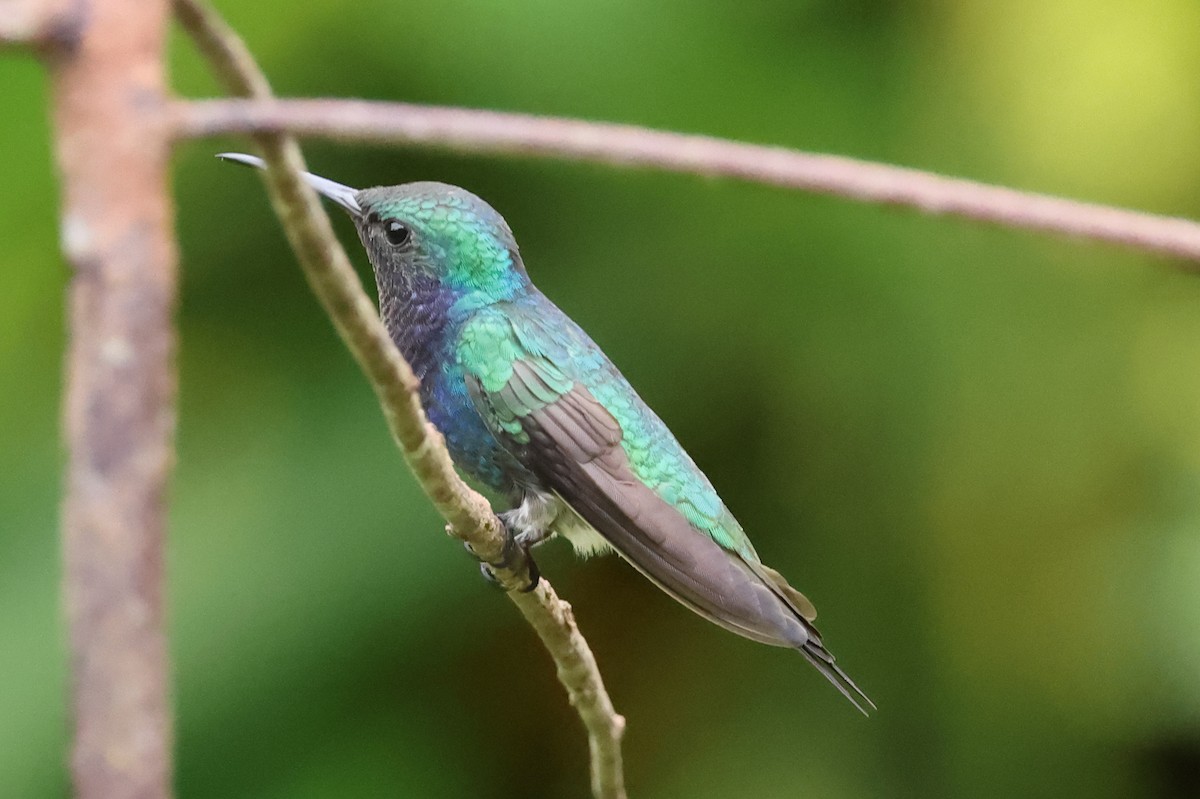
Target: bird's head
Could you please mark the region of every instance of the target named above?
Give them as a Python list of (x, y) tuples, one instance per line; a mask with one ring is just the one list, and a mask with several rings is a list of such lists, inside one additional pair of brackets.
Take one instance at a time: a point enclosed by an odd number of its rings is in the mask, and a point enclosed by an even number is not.
[[(482, 199), (461, 187), (435, 182), (418, 182), (359, 190), (306, 172), (305, 179), (318, 193), (338, 204), (351, 216), (374, 269), (383, 303), (393, 298), (387, 293), (408, 291), (413, 285), (434, 285), (457, 296), (464, 305), (479, 305), (509, 299), (527, 289), (529, 282), (513, 236), (504, 218)], [(252, 156), (229, 153), (219, 157), (262, 168), (264, 162)]]

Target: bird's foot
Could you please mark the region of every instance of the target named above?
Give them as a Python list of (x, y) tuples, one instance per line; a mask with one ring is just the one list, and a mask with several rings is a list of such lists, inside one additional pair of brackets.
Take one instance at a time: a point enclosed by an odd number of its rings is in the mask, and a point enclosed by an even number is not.
[[(540, 583), (540, 571), (532, 557), (527, 558), (529, 581), (527, 585), (518, 590), (522, 593), (528, 593), (536, 589)], [(492, 569), (501, 567), (482, 561), (480, 563), (480, 571), (483, 577), (491, 584), (499, 588), (503, 589), (503, 587)]]
[(480, 562), (480, 572), (486, 580), (497, 587), (503, 587), (495, 573), (495, 569), (508, 569), (515, 565), (523, 556), (527, 564), (529, 584), (519, 590), (524, 593), (532, 591), (540, 584), (540, 572), (529, 550), (532, 545), (523, 534), (514, 534), (503, 513), (499, 517), (505, 524), (505, 541), (499, 561), (488, 561), (479, 556), (469, 542), (464, 543), (464, 547)]

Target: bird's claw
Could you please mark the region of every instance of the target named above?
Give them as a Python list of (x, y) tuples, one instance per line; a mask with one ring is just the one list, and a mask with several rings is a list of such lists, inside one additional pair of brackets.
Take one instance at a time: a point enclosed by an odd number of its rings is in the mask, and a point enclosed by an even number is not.
[(519, 561), (519, 555), (523, 555), (527, 565), (529, 580), (529, 584), (519, 590), (523, 593), (527, 593), (536, 589), (540, 582), (540, 572), (529, 550), (529, 546), (517, 540), (506, 527), (505, 543), (499, 560), (494, 562), (486, 560), (479, 556), (469, 542), (465, 542), (464, 546), (471, 555), (479, 560), (481, 574), (488, 582), (497, 587), (503, 587), (496, 575), (494, 569), (509, 569)]
[(529, 579), (529, 584), (519, 590), (522, 593), (528, 593), (534, 591), (538, 586), (540, 582), (540, 571), (528, 548), (525, 548), (525, 555), (527, 566), (527, 572)]

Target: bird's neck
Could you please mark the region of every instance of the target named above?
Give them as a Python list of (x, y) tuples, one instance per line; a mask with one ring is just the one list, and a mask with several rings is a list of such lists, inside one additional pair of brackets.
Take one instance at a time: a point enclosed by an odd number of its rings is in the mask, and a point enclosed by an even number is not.
[(465, 322), (478, 311), (497, 302), (508, 301), (527, 292), (529, 285), (527, 278), (504, 287), (504, 291), (458, 290), (446, 286), (431, 276), (422, 273), (397, 274), (383, 279), (377, 274), (380, 296), (380, 313), (392, 339), (425, 388), (431, 384), (427, 376), (434, 375), (447, 360), (454, 358), (454, 338)]
[(449, 352), (451, 336), (454, 325), (453, 312), (456, 296), (432, 278), (420, 274), (399, 276), (393, 285), (379, 281), (380, 299), (380, 313), (392, 339), (423, 385), (427, 383), (426, 377), (437, 371)]

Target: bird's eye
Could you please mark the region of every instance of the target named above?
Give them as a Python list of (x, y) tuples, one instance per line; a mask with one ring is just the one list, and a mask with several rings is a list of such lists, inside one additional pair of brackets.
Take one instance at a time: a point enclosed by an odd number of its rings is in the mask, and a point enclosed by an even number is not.
[(390, 244), (394, 246), (401, 246), (409, 241), (411, 234), (410, 229), (406, 226), (399, 222), (393, 220), (385, 223), (384, 229), (385, 235)]

